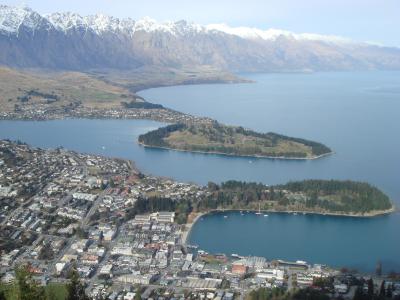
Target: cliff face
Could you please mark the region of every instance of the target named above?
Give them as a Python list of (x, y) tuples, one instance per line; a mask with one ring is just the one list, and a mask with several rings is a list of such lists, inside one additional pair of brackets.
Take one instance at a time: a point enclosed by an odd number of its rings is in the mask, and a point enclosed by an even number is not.
[(43, 16), (28, 8), (17, 8), (6, 6), (0, 6), (0, 64), (16, 67), (33, 67), (59, 69), (78, 69), (104, 68), (127, 69), (150, 65), (176, 67), (191, 65), (209, 65), (226, 70), (242, 72), (277, 71), (400, 69), (400, 49), (375, 46), (370, 44), (355, 42), (337, 37), (308, 34), (297, 34), (285, 31), (273, 30), (262, 30), (250, 28), (232, 28), (220, 25), (203, 26), (184, 21), (161, 23), (148, 19), (136, 21), (129, 19), (119, 19), (102, 15), (82, 17), (72, 13), (59, 13)]

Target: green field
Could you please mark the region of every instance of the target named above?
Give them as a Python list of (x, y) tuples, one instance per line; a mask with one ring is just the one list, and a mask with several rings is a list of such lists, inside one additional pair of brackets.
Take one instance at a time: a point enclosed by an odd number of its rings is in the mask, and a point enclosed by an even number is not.
[[(55, 283), (51, 283), (47, 285), (45, 289), (47, 298), (53, 300), (65, 300), (67, 296), (67, 292), (66, 285), (64, 284)], [(15, 286), (16, 285), (12, 285), (0, 284), (0, 291), (4, 291), (6, 296), (6, 300), (18, 300), (17, 290)]]

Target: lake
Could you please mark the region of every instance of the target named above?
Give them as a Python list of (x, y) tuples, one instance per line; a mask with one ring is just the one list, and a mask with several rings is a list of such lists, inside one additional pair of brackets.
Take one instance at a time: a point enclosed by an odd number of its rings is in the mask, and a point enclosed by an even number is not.
[[(40, 122), (28, 121), (0, 121), (0, 138), (18, 139), (36, 146), (53, 148), (62, 146), (68, 149), (134, 160), (139, 168), (146, 173), (171, 177), (180, 181), (190, 181), (204, 184), (210, 181), (220, 182), (230, 179), (262, 182), (272, 184), (307, 178), (346, 179), (368, 181), (385, 191), (399, 207), (400, 201), (400, 141), (398, 137), (400, 130), (400, 72), (353, 72), (347, 73), (284, 74), (241, 74), (257, 83), (245, 84), (180, 86), (146, 90), (139, 94), (148, 100), (184, 112), (211, 117), (228, 124), (240, 125), (260, 131), (268, 131), (315, 140), (326, 144), (335, 151), (334, 155), (312, 161), (294, 161), (271, 159), (254, 159), (143, 148), (136, 143), (138, 135), (163, 125), (157, 122), (142, 120), (61, 120)], [(264, 219), (251, 215), (244, 217), (234, 213), (226, 219), (217, 215), (207, 216), (195, 225), (189, 239), (207, 251), (259, 255), (271, 258), (300, 259), (337, 266), (347, 265), (365, 270), (372, 270), (378, 260), (382, 260), (387, 271), (392, 268), (400, 269), (400, 217), (399, 213), (372, 219), (362, 219), (304, 215), (299, 216), (272, 214)]]

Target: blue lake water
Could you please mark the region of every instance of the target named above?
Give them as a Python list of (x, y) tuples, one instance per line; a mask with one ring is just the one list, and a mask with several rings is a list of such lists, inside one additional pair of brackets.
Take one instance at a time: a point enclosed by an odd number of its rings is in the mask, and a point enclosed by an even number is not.
[[(252, 84), (181, 86), (146, 90), (140, 93), (148, 100), (188, 113), (212, 117), (224, 123), (239, 125), (261, 131), (269, 131), (316, 140), (325, 143), (335, 151), (334, 155), (312, 161), (293, 161), (231, 157), (216, 155), (198, 154), (143, 148), (136, 143), (138, 135), (163, 125), (157, 122), (140, 120), (63, 120), (40, 122), (16, 121), (0, 121), (0, 138), (19, 139), (35, 146), (53, 148), (61, 145), (67, 149), (132, 159), (143, 172), (204, 184), (210, 181), (219, 182), (230, 179), (262, 182), (272, 184), (307, 178), (332, 178), (368, 181), (385, 191), (399, 207), (400, 203), (400, 117), (400, 72), (366, 72), (360, 73), (272, 74), (243, 75), (257, 82)], [(322, 216), (298, 216), (274, 214), (264, 219), (251, 215), (244, 217), (234, 214), (225, 219), (217, 215), (208, 216), (194, 226), (189, 240), (208, 251), (260, 255), (270, 258), (299, 259), (338, 266), (347, 265), (366, 270), (372, 270), (378, 260), (382, 260), (387, 269), (400, 268), (400, 214), (370, 219), (343, 218)]]

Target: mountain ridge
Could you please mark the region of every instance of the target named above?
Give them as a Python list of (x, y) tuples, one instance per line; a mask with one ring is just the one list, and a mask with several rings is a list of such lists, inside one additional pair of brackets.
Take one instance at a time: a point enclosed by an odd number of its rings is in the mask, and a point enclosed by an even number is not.
[(297, 34), (289, 31), (274, 29), (264, 30), (246, 27), (230, 27), (224, 24), (201, 25), (182, 20), (174, 22), (159, 23), (147, 17), (136, 21), (129, 18), (121, 19), (101, 14), (85, 16), (70, 12), (42, 15), (27, 7), (15, 7), (0, 5), (0, 63), (12, 67), (30, 68), (35, 67), (44, 68), (84, 70), (94, 68), (105, 68), (128, 69), (149, 65), (157, 65), (175, 67), (183, 65), (208, 65), (235, 72), (292, 71), (312, 71), (390, 69), (400, 69), (400, 48), (384, 47), (362, 42), (356, 42), (346, 38), (308, 33)]

